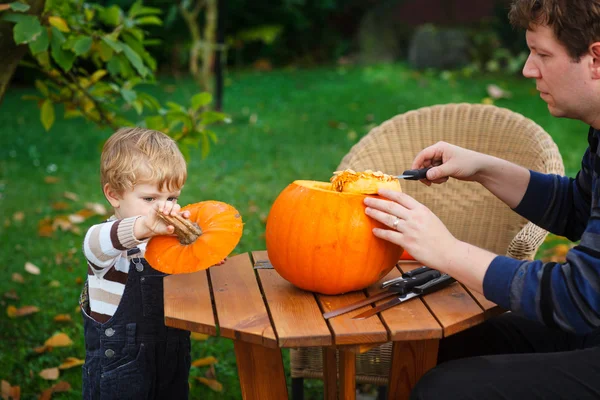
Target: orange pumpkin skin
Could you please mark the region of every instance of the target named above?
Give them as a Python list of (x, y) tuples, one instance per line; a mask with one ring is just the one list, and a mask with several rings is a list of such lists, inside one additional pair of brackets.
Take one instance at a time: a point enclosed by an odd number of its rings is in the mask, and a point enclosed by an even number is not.
[(332, 191), (329, 183), (309, 181), (295, 181), (282, 191), (273, 204), (268, 217), (266, 229), (266, 244), (269, 258), (273, 266), (282, 277), (299, 288), (324, 294), (333, 295), (362, 289), (374, 283), (384, 276), (393, 268), (402, 252), (402, 248), (373, 235), (372, 229), (376, 227), (388, 228), (365, 215), (363, 200), (367, 195)]
[(191, 214), (189, 220), (201, 227), (202, 233), (193, 244), (183, 245), (176, 236), (156, 236), (150, 239), (145, 252), (145, 258), (153, 268), (168, 274), (190, 273), (209, 268), (226, 258), (237, 245), (242, 235), (243, 229), (242, 219), (238, 211), (230, 205), (219, 201), (205, 201), (182, 207), (181, 212), (189, 210)]

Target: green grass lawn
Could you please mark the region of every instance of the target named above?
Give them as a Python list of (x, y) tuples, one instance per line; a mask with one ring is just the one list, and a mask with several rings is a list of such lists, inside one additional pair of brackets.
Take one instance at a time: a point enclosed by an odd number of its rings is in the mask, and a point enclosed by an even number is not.
[[(517, 111), (534, 120), (550, 133), (559, 146), (569, 175), (574, 176), (586, 146), (587, 128), (579, 122), (555, 119), (548, 114), (545, 103), (534, 92), (535, 84), (521, 79), (494, 76), (471, 78), (442, 79), (439, 74), (415, 74), (403, 65), (384, 65), (362, 68), (326, 68), (310, 70), (281, 70), (268, 73), (244, 72), (229, 74), (225, 97), (225, 109), (232, 117), (233, 123), (217, 127), (219, 142), (204, 161), (195, 150), (189, 164), (189, 178), (180, 200), (181, 205), (213, 198), (232, 204), (241, 212), (245, 223), (244, 236), (236, 249), (236, 253), (264, 248), (265, 219), (271, 204), (282, 189), (295, 179), (328, 180), (343, 155), (373, 126), (407, 110), (435, 104), (457, 102), (481, 102), (486, 95), (485, 85), (494, 83), (514, 93), (512, 98), (497, 101), (496, 105)], [(79, 211), (88, 202), (106, 203), (100, 189), (98, 169), (101, 144), (111, 132), (80, 120), (58, 121), (50, 133), (43, 130), (35, 104), (21, 100), (22, 95), (32, 93), (29, 89), (11, 89), (0, 108), (0, 307), (0, 378), (22, 387), (22, 399), (32, 399), (53, 383), (37, 376), (42, 369), (58, 366), (67, 357), (84, 358), (81, 320), (76, 308), (86, 268), (80, 249), (83, 236), (58, 230), (51, 238), (38, 236), (38, 224), (41, 219)], [(219, 394), (192, 379), (192, 398), (213, 399), (241, 399), (231, 340), (211, 338), (193, 343), (193, 359), (211, 355), (217, 357), (216, 376), (225, 389)], [(192, 80), (168, 81), (154, 91), (162, 98), (184, 102), (197, 90)], [(75, 342), (72, 346), (39, 355), (32, 350), (56, 332), (65, 332)], [(80, 399), (80, 367), (61, 371), (61, 378), (72, 384), (72, 390), (53, 398)], [(19, 318), (8, 318), (5, 309), (9, 306), (36, 305), (40, 310), (37, 314)], [(322, 398), (320, 382), (307, 382), (308, 398)], [(23, 271), (27, 261), (41, 268), (41, 274), (33, 275)], [(72, 322), (54, 322), (56, 314), (71, 314)], [(53, 210), (55, 202), (66, 202), (67, 210)], [(12, 273), (21, 273), (25, 283), (13, 282)], [(64, 191), (78, 194), (78, 200), (64, 199)], [(44, 183), (47, 176), (58, 177), (58, 183)], [(192, 376), (203, 376), (206, 369), (194, 369)], [(82, 225), (82, 233), (86, 226), (100, 220), (91, 218)], [(18, 295), (18, 301), (4, 294), (11, 291)]]

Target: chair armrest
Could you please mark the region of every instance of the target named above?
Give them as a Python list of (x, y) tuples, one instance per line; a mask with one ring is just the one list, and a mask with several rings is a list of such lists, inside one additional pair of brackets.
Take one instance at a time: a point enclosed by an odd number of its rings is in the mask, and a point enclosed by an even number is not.
[(548, 233), (545, 229), (539, 227), (531, 222), (528, 222), (517, 234), (512, 240), (508, 247), (507, 256), (517, 259), (524, 260), (533, 260), (538, 249), (542, 244)]

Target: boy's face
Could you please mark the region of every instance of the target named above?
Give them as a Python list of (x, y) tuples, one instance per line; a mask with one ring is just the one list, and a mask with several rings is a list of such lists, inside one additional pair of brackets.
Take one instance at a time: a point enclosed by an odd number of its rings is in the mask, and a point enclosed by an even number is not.
[(176, 202), (182, 190), (169, 191), (165, 188), (159, 188), (158, 184), (144, 183), (139, 183), (131, 190), (126, 190), (122, 195), (114, 194), (107, 194), (107, 198), (113, 207), (115, 212), (115, 216), (120, 219), (142, 215), (147, 215), (153, 209), (154, 205), (157, 201), (169, 201)]
[(548, 108), (551, 114), (557, 117), (565, 117), (582, 120), (589, 123), (595, 119), (598, 105), (598, 81), (593, 79), (590, 67), (593, 60), (592, 54), (585, 54), (579, 62), (574, 62), (563, 45), (556, 38), (551, 28), (545, 25), (534, 25), (526, 33), (526, 40), (531, 52), (523, 69), (523, 76), (536, 80), (536, 88), (540, 93), (540, 97), (548, 104)]

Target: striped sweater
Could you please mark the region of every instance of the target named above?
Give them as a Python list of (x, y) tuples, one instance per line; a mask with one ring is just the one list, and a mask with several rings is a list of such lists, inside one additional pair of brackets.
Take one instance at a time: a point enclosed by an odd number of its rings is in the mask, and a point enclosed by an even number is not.
[[(92, 226), (87, 232), (84, 240), (83, 249), (87, 262), (88, 275), (87, 279), (91, 317), (98, 321), (103, 323), (109, 320), (116, 311), (124, 291), (127, 280), (131, 259), (142, 258), (144, 254), (147, 241), (140, 241), (135, 238), (133, 231), (135, 220), (139, 217), (134, 217), (118, 220), (113, 216), (107, 222)], [(138, 247), (140, 252), (128, 257), (127, 250)]]
[(581, 334), (586, 334), (600, 327), (600, 161), (598, 151), (600, 132), (590, 128), (588, 136), (589, 146), (583, 158), (581, 169), (575, 179), (530, 171), (530, 182), (523, 199), (515, 209), (522, 216), (555, 234), (564, 236), (580, 243), (569, 251), (564, 263), (545, 263), (539, 260), (531, 261), (521, 261), (498, 255), (492, 262), (484, 278), (483, 286), (485, 296), (500, 305), (530, 319), (538, 320), (549, 326)]

